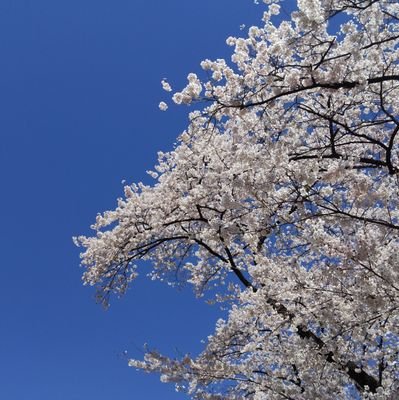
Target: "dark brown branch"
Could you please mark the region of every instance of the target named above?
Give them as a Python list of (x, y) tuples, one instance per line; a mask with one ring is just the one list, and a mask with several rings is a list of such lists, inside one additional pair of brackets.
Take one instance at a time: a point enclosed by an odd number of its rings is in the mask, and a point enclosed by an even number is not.
[(238, 268), (230, 251), (227, 246), (225, 246), (225, 250), (232, 270), (243, 285), (247, 288), (251, 288), (255, 291), (257, 290), (256, 289), (248, 279), (243, 275), (242, 271)]
[[(271, 97), (265, 100), (245, 104), (237, 105), (231, 105), (228, 107), (241, 108), (245, 108), (268, 104), (269, 103), (282, 97), (288, 96), (294, 94), (307, 91), (318, 88), (323, 88), (337, 90), (342, 88), (349, 89), (353, 88), (359, 85), (361, 83), (358, 81), (344, 81), (339, 82), (325, 83), (320, 83), (315, 82), (310, 85), (300, 87), (282, 92)], [(399, 75), (386, 75), (381, 77), (369, 78), (367, 81), (368, 84), (378, 83), (388, 81), (399, 81)]]
[[(334, 359), (334, 353), (331, 351), (325, 354), (321, 354), (327, 362), (336, 364), (341, 369), (347, 372), (348, 376), (352, 379), (359, 388), (364, 390), (367, 385), (370, 391), (374, 394), (380, 385), (377, 380), (366, 372), (355, 363), (349, 360), (344, 366)], [(308, 339), (315, 343), (319, 350), (322, 350), (326, 345), (324, 341), (303, 325), (297, 325), (297, 335), (303, 339)], [(295, 317), (294, 313), (290, 312), (285, 306), (273, 299), (269, 298), (267, 301), (278, 313), (291, 319)]]
[[(347, 156), (344, 156), (338, 153), (334, 154), (322, 155), (292, 155), (290, 159), (290, 161), (295, 161), (311, 159), (343, 159), (343, 160), (347, 159)], [(357, 160), (361, 163), (367, 164), (371, 164), (372, 166), (385, 167), (387, 166), (386, 162), (383, 161), (365, 157), (361, 157)]]

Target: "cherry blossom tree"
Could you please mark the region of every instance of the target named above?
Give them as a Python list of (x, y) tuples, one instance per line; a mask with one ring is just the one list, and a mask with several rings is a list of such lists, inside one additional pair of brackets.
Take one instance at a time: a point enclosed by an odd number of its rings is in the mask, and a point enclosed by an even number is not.
[[(75, 238), (83, 249), (84, 283), (97, 286), (99, 297), (105, 304), (112, 292), (123, 293), (137, 274), (137, 264), (152, 265), (150, 277), (191, 284), (198, 297), (208, 292), (230, 309), (226, 320), (220, 320), (198, 356), (172, 359), (150, 350), (142, 360), (130, 360), (130, 365), (148, 372), (159, 372), (164, 382), (174, 382), (179, 389), (198, 399), (399, 399), (399, 158), (399, 2), (395, 0), (298, 0), (296, 9), (286, 21), (280, 15), (282, 0), (267, 0), (261, 27), (251, 27), (246, 38), (229, 37), (226, 44), (233, 47), (231, 62), (222, 59), (202, 61), (202, 78), (191, 72), (184, 90), (172, 94), (174, 103), (191, 105), (190, 122), (173, 151), (159, 154), (159, 161), (151, 175), (155, 180), (153, 185), (135, 184), (125, 187), (125, 198), (118, 201), (117, 208), (97, 217), (94, 236)], [(171, 92), (169, 83), (162, 81), (164, 89)], [(159, 108), (166, 110), (167, 104), (162, 102)]]

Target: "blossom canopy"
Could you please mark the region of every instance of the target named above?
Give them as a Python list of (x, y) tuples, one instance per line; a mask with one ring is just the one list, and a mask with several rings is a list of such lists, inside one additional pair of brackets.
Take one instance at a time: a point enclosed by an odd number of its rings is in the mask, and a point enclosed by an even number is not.
[[(173, 359), (150, 350), (143, 360), (131, 360), (130, 365), (147, 371), (160, 373), (163, 381), (173, 383), (197, 399), (396, 399), (399, 395), (399, 208), (398, 200), (399, 64), (399, 2), (389, 0), (298, 0), (296, 9), (286, 21), (280, 16), (284, 1), (268, 0), (262, 26), (249, 28), (246, 38), (229, 37), (226, 43), (234, 48), (231, 60), (203, 60), (201, 76), (190, 72), (187, 87), (171, 94), (174, 103), (198, 106), (190, 114), (190, 121), (173, 151), (159, 154), (159, 160), (152, 174), (154, 185), (134, 184), (125, 187), (125, 198), (118, 201), (117, 208), (98, 216), (94, 226), (95, 236), (75, 239), (83, 248), (84, 283), (98, 287), (99, 298), (106, 303), (111, 292), (124, 293), (140, 267), (153, 266), (148, 275), (173, 283), (188, 282), (199, 297), (208, 291), (230, 308), (227, 320), (220, 320), (200, 355)], [(173, 89), (164, 79), (161, 86), (169, 93)], [(162, 102), (159, 108), (166, 110), (167, 104)]]

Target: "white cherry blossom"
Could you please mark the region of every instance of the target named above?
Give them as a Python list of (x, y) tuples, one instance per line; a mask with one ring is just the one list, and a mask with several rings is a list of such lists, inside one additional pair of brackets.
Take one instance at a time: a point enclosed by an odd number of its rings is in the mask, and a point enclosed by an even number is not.
[(168, 105), (164, 102), (163, 101), (159, 103), (159, 109), (162, 111), (166, 111), (168, 109)]

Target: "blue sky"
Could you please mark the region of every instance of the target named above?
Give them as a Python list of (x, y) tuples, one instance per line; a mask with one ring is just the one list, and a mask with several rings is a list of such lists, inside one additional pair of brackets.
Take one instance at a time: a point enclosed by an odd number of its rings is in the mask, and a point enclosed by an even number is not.
[(261, 20), (262, 8), (249, 0), (172, 0), (166, 1), (119, 0), (0, 0), (0, 175), (3, 189), (0, 204), (2, 212), (1, 235), (2, 259), (0, 301), (0, 398), (10, 400), (59, 400), (186, 399), (184, 395), (175, 393), (173, 386), (161, 384), (158, 377), (136, 372), (127, 366), (125, 349), (131, 357), (142, 357), (142, 344), (147, 343), (169, 354), (200, 351), (200, 340), (211, 333), (219, 312), (198, 300), (188, 291), (178, 292), (160, 283), (147, 281), (142, 275), (123, 299), (113, 301), (107, 312), (94, 302), (92, 290), (81, 285), (78, 251), (70, 240), (73, 235), (88, 233), (97, 212), (113, 208), (122, 191), (122, 180), (129, 182), (148, 180), (144, 172), (154, 166), (157, 151), (171, 149), (175, 139), (186, 125), (188, 109), (171, 107), (166, 114), (158, 110), (158, 102), (167, 98), (159, 82), (166, 76), (177, 90), (182, 87), (189, 72), (198, 71), (201, 59), (227, 57), (230, 51), (225, 44), (226, 36), (239, 34), (240, 23), (251, 25)]

